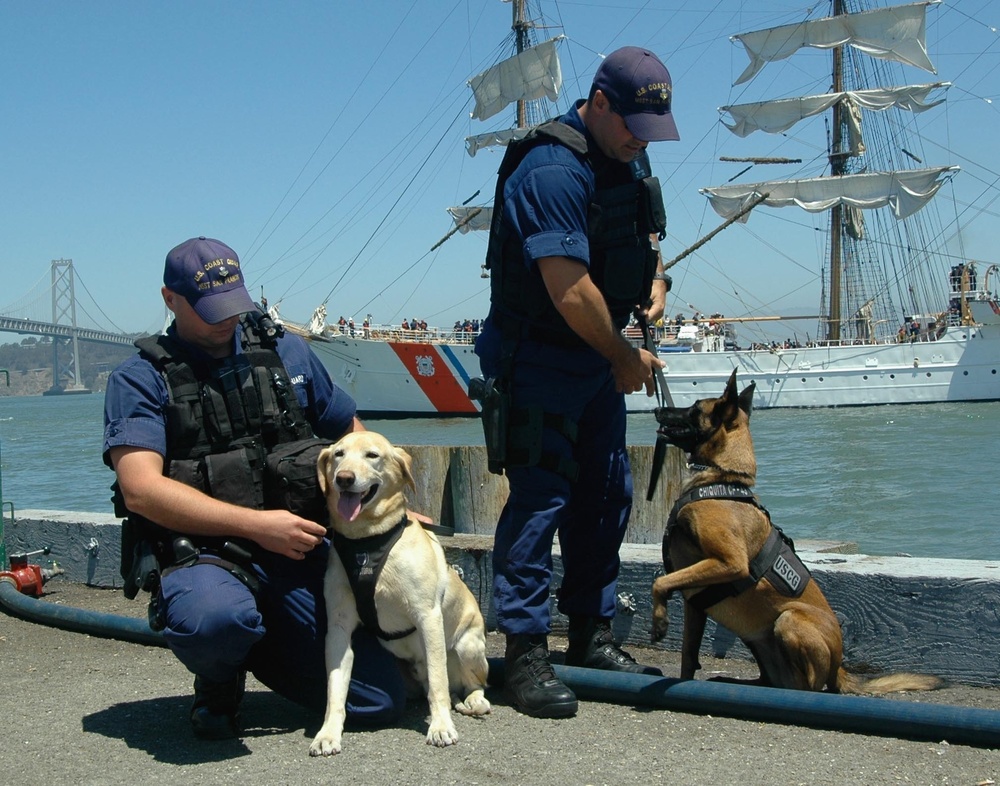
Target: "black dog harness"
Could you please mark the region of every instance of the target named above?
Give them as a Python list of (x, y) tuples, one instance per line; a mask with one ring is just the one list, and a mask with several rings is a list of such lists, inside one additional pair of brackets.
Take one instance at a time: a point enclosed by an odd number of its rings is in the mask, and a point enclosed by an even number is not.
[(692, 488), (679, 497), (669, 515), (663, 545), (664, 564), (669, 566), (669, 542), (677, 527), (679, 510), (692, 502), (708, 499), (724, 499), (751, 503), (765, 514), (771, 528), (770, 532), (759, 553), (750, 561), (748, 578), (709, 586), (687, 599), (695, 608), (703, 612), (726, 598), (734, 597), (757, 585), (761, 579), (766, 579), (783, 596), (795, 598), (800, 597), (812, 575), (795, 553), (793, 541), (771, 522), (769, 512), (759, 502), (752, 490), (746, 485), (734, 483), (717, 483)]
[(390, 633), (383, 631), (378, 623), (375, 601), (375, 590), (378, 579), (389, 553), (402, 534), (409, 522), (405, 515), (400, 522), (384, 533), (360, 539), (350, 539), (335, 531), (333, 538), (333, 543), (347, 574), (356, 602), (358, 612), (364, 626), (382, 640), (389, 641), (401, 639), (415, 632), (416, 628)]

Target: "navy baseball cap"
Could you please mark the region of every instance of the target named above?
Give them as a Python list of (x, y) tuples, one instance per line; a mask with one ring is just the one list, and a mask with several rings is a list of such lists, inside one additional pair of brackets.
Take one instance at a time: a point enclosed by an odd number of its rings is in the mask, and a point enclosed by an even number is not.
[(237, 253), (220, 241), (202, 236), (190, 239), (172, 249), (166, 256), (163, 284), (166, 288), (184, 297), (202, 320), (211, 325), (237, 315), (257, 309), (246, 288)]
[(637, 138), (646, 142), (680, 139), (671, 111), (672, 81), (668, 70), (654, 53), (639, 47), (623, 47), (606, 56), (595, 74), (593, 88), (600, 89), (610, 102), (612, 110), (623, 117), (628, 130)]

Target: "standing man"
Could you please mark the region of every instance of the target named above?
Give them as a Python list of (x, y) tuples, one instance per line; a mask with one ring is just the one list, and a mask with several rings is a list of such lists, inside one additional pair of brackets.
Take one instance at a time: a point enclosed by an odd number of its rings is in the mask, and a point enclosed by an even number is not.
[(650, 323), (663, 316), (667, 287), (657, 246), (665, 225), (658, 181), (649, 175), (648, 142), (679, 139), (671, 111), (672, 78), (660, 60), (645, 48), (625, 47), (610, 54), (597, 70), (588, 99), (508, 149), (499, 171), (487, 263), (492, 272), (491, 311), (476, 345), (488, 391), (484, 401), (484, 420), (492, 468), (504, 467), (511, 491), (497, 526), (494, 556), (494, 600), (499, 628), (506, 633), (505, 695), (520, 712), (539, 717), (564, 717), (577, 712), (577, 697), (552, 672), (547, 643), (553, 536), (559, 535), (564, 572), (557, 608), (569, 617), (568, 665), (652, 674), (660, 671), (637, 664), (611, 637), (620, 549), (631, 510), (632, 480), (625, 442), (626, 414), (623, 394), (644, 389), (652, 396), (654, 370), (664, 365), (655, 355), (631, 345), (620, 333), (637, 308)]
[[(318, 435), (332, 440), (361, 427), (354, 401), (336, 386), (303, 339), (285, 333), (258, 310), (247, 292), (237, 253), (217, 240), (200, 237), (182, 243), (167, 254), (161, 293), (174, 318), (165, 335), (138, 340), (139, 353), (121, 364), (109, 377), (105, 401), (104, 461), (116, 471), (115, 511), (123, 516), (123, 573), (133, 576), (125, 593), (134, 598), (140, 582), (151, 592), (150, 624), (161, 629), (169, 648), (194, 675), (195, 696), (190, 718), (195, 735), (210, 740), (240, 736), (239, 709), (247, 671), (289, 699), (323, 711), (326, 697), (324, 576), (329, 548), (324, 525), (280, 508), (268, 497), (272, 481), (266, 458), (277, 448)], [(395, 661), (371, 634), (361, 631), (354, 636), (355, 658), (348, 712), (356, 721), (383, 722), (395, 718), (403, 706), (405, 689)]]

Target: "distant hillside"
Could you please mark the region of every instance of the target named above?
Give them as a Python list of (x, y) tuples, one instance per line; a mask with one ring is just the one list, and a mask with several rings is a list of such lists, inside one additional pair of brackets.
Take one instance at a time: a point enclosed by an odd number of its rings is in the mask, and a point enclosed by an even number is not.
[[(39, 395), (52, 387), (53, 345), (49, 338), (26, 337), (18, 343), (0, 344), (0, 368), (9, 371), (10, 387), (6, 386), (4, 375), (0, 374), (0, 396), (18, 396)], [(107, 376), (120, 362), (136, 352), (135, 347), (114, 345), (85, 341), (79, 341), (79, 370), (84, 386), (98, 392), (103, 390)]]

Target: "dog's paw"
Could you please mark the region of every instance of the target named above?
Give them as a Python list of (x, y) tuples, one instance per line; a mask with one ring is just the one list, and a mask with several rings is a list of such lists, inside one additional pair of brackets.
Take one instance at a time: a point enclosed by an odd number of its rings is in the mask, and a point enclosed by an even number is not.
[(309, 751), (310, 756), (331, 756), (340, 753), (342, 749), (340, 736), (326, 735), (321, 732), (314, 739), (310, 746)]
[(459, 702), (454, 705), (454, 709), (463, 715), (472, 716), (482, 716), (490, 713), (491, 709), (491, 705), (484, 695), (483, 690), (476, 690), (469, 694), (463, 702)]
[(651, 629), (651, 642), (654, 643), (660, 642), (666, 635), (668, 631), (668, 624), (666, 618), (661, 621), (654, 619)]
[(453, 723), (450, 718), (445, 718), (444, 720), (432, 720), (427, 736), (427, 744), (439, 747), (446, 747), (454, 744), (458, 742), (458, 733)]

